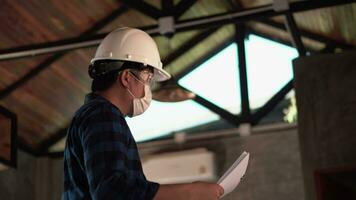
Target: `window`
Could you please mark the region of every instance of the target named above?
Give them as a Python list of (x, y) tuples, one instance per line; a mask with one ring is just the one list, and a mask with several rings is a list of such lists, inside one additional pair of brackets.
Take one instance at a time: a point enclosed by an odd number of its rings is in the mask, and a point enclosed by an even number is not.
[(191, 100), (181, 102), (173, 103), (165, 103), (153, 101), (147, 111), (142, 115), (132, 118), (127, 118), (128, 124), (136, 141), (138, 142), (147, 140), (163, 136), (173, 132), (192, 127), (213, 121), (217, 120), (219, 118), (218, 116), (199, 104)]
[[(252, 34), (246, 42), (247, 72), (250, 104), (252, 111), (262, 106), (293, 77), (291, 60), (298, 56), (297, 51), (293, 48), (256, 36)], [(179, 84), (192, 91), (222, 108), (234, 114), (239, 114), (241, 109), (241, 104), (239, 78), (238, 64), (237, 45), (233, 43), (211, 58), (191, 72), (179, 80)], [(136, 141), (143, 141), (163, 136), (174, 132), (220, 120), (219, 116), (192, 100), (182, 101), (184, 102), (172, 103), (165, 103), (153, 101), (150, 107), (143, 115), (133, 118), (128, 118), (127, 120)]]
[(239, 74), (237, 60), (237, 45), (233, 43), (201, 65), (190, 73), (188, 74), (179, 81), (179, 84), (192, 91), (222, 108), (226, 109), (232, 113), (237, 114), (241, 111), (240, 107), (241, 107), (239, 78)]
[(287, 83), (293, 78), (292, 63), (292, 59), (296, 58), (298, 55), (297, 51), (293, 48), (253, 35), (251, 35), (246, 43), (247, 77), (248, 75), (248, 86), (250, 105), (251, 109), (255, 109), (262, 106)]

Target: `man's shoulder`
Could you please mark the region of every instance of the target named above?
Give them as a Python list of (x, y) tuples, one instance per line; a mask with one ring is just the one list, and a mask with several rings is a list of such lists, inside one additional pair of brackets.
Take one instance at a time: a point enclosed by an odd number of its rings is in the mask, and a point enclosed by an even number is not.
[(123, 117), (119, 110), (114, 106), (108, 102), (104, 101), (91, 101), (84, 104), (75, 112), (74, 117), (75, 118), (79, 118), (83, 119), (84, 118), (93, 118), (91, 117), (102, 118), (104, 114), (104, 116), (121, 117), (119, 118)]
[(73, 118), (71, 124), (70, 128), (71, 132), (85, 132), (89, 130), (93, 132), (100, 131), (98, 132), (105, 130), (106, 132), (109, 126), (112, 133), (117, 132), (121, 133), (128, 132), (128, 128), (125, 119), (121, 113), (114, 106), (109, 103), (105, 102), (96, 101), (92, 101), (84, 104), (78, 109)]

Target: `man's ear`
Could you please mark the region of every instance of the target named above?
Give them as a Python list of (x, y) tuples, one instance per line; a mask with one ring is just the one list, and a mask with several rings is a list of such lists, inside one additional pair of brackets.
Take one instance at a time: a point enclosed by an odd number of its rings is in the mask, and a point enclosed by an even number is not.
[(129, 74), (128, 70), (124, 70), (120, 73), (119, 74), (117, 78), (117, 82), (118, 80), (123, 86), (123, 87), (127, 88), (129, 85)]

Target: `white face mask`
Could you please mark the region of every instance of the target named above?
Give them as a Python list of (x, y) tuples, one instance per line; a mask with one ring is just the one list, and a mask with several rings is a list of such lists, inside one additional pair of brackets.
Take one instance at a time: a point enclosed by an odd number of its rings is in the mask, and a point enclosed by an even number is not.
[[(127, 90), (134, 99), (133, 100), (133, 112), (131, 116), (128, 117), (134, 117), (139, 115), (145, 112), (149, 106), (151, 102), (152, 98), (152, 94), (151, 91), (150, 86), (145, 84), (138, 80), (140, 83), (144, 85), (144, 97), (140, 98), (136, 98), (131, 91), (127, 88)], [(137, 79), (136, 76), (135, 78)]]

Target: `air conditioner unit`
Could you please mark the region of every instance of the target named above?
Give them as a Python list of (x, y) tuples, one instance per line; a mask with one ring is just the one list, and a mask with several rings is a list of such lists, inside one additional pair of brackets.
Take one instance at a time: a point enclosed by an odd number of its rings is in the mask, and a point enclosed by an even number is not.
[(217, 180), (216, 171), (216, 164), (215, 157), (214, 153), (203, 148), (188, 150), (176, 152), (167, 153), (155, 155), (143, 160), (142, 164), (145, 175), (148, 180), (160, 183), (161, 184), (186, 183), (197, 181), (208, 181), (213, 182)]

